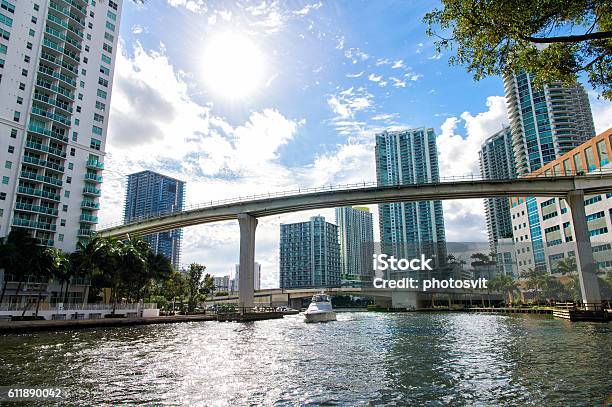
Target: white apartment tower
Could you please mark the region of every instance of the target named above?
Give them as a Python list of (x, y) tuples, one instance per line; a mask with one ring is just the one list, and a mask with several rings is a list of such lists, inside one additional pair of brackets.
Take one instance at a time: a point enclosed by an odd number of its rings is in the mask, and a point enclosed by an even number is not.
[(122, 0), (0, 0), (0, 179), (0, 237), (8, 234), (11, 228), (25, 228), (43, 245), (56, 247), (68, 252), (74, 251), (78, 240), (89, 236), (94, 229), (97, 219), (113, 77), (122, 5)]

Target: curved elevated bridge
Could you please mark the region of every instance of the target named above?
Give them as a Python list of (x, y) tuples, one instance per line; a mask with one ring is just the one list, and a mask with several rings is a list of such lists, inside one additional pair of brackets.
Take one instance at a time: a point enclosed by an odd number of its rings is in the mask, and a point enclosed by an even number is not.
[[(443, 200), (524, 196), (565, 198), (571, 210), (574, 230), (583, 299), (588, 303), (600, 302), (598, 285), (584, 206), (584, 196), (612, 192), (612, 173), (603, 171), (573, 176), (532, 176), (516, 179), (481, 179), (475, 176), (446, 178), (433, 182), (384, 186), (379, 186), (374, 183), (365, 183), (304, 189), (217, 201), (212, 201), (179, 211), (139, 220), (126, 224), (111, 225), (98, 231), (99, 236), (123, 237), (129, 234), (146, 235), (201, 224), (238, 219), (240, 227), (240, 287), (253, 287), (255, 236), (257, 218), (305, 210), (339, 207), (343, 206), (435, 200)], [(240, 290), (240, 305), (247, 308), (253, 305), (253, 291)]]

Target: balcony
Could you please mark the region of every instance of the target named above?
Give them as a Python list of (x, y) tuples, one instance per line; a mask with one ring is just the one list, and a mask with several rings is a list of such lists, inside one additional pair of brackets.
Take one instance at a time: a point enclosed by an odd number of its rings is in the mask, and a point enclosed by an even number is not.
[(31, 212), (40, 213), (40, 214), (56, 216), (58, 215), (58, 210), (54, 208), (47, 207), (30, 204), (23, 203), (18, 201), (15, 205), (15, 209), (17, 210)]
[(54, 241), (50, 239), (48, 239), (36, 238), (37, 243), (42, 246), (53, 247), (54, 243)]
[(93, 187), (87, 186), (83, 189), (83, 194), (86, 195), (98, 197), (101, 195), (101, 190)]
[(71, 92), (58, 87), (53, 85), (50, 83), (43, 80), (37, 79), (36, 81), (36, 85), (45, 89), (50, 90), (57, 93), (62, 95), (71, 100), (74, 101), (74, 93)]
[(50, 21), (58, 25), (59, 26), (68, 30), (80, 37), (82, 40), (83, 36), (83, 35), (82, 31), (75, 27), (74, 27), (61, 19), (61, 18), (55, 16), (49, 13), (47, 17), (48, 21)]
[(35, 165), (55, 170), (59, 172), (64, 172), (65, 166), (48, 161), (47, 161), (37, 158), (29, 156), (24, 155), (22, 159), (24, 163)]
[(85, 181), (97, 183), (101, 183), (102, 181), (102, 177), (103, 176), (89, 173), (86, 173), (85, 176)]
[(82, 214), (79, 219), (80, 221), (81, 222), (95, 224), (98, 222), (98, 217), (96, 216), (84, 214)]
[(74, 79), (62, 74), (58, 73), (47, 67), (43, 66), (39, 66), (38, 71), (43, 74), (47, 75), (51, 77), (59, 80), (71, 86), (76, 88), (76, 82)]
[(46, 183), (56, 186), (62, 186), (62, 182), (61, 179), (56, 178), (47, 176), (39, 175), (35, 173), (27, 171), (21, 171), (20, 177), (28, 179), (35, 180)]
[(99, 210), (99, 203), (91, 200), (83, 200), (81, 203), (81, 207), (82, 209)]
[(71, 121), (65, 117), (64, 116), (53, 113), (35, 106), (32, 106), (32, 108), (31, 112), (34, 114), (53, 120), (62, 124), (69, 127), (71, 126)]
[(104, 163), (97, 160), (88, 160), (86, 166), (91, 169), (96, 169), (100, 170), (104, 169)]
[(56, 201), (60, 201), (60, 197), (58, 194), (51, 192), (38, 189), (21, 186), (18, 186), (18, 193), (26, 195), (44, 198)]
[(43, 145), (39, 143), (35, 143), (31, 141), (27, 141), (26, 144), (27, 148), (46, 153), (55, 155), (62, 158), (66, 158), (66, 152), (62, 151), (62, 150), (46, 146)]
[(54, 132), (50, 130), (48, 130), (42, 127), (31, 124), (29, 124), (28, 129), (28, 131), (36, 133), (50, 137), (64, 142), (68, 142), (68, 137), (65, 136), (57, 132)]
[(93, 235), (94, 231), (90, 229), (79, 229), (77, 235), (79, 237), (89, 237)]
[(15, 226), (19, 226), (39, 229), (51, 231), (56, 231), (56, 225), (54, 224), (25, 219), (14, 218), (12, 224)]

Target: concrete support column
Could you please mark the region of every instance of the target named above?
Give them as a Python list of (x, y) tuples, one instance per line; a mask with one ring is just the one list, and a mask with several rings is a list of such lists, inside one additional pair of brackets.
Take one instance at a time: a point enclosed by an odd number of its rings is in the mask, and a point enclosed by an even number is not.
[(254, 307), (254, 276), (255, 234), (257, 223), (257, 218), (247, 214), (239, 214), (238, 219), (240, 230), (240, 256), (239, 263), (240, 267), (239, 280), (239, 307)]
[(601, 301), (599, 289), (599, 285), (596, 274), (596, 265), (594, 260), (586, 217), (584, 202), (584, 192), (580, 190), (576, 190), (568, 192), (567, 199), (568, 206), (571, 212), (573, 227), (574, 240), (576, 244), (576, 259), (583, 302), (588, 303), (596, 303)]

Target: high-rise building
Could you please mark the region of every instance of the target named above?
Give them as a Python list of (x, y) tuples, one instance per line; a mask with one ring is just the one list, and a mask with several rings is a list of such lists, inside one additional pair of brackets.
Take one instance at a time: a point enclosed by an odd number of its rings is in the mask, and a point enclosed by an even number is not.
[[(261, 290), (261, 266), (259, 262), (254, 262), (254, 276), (253, 280), (254, 290)], [(240, 289), (239, 283), (240, 279), (240, 265), (236, 263), (235, 267), (235, 271), (234, 278), (231, 283), (231, 291), (239, 291)]]
[[(185, 195), (185, 182), (150, 171), (143, 171), (128, 175), (124, 213), (124, 222), (128, 223), (139, 219), (156, 216), (166, 213), (183, 210)], [(157, 254), (161, 253), (170, 259), (175, 268), (179, 268), (181, 251), (182, 229), (171, 230), (142, 237), (150, 244), (152, 250)]]
[[(564, 199), (544, 197), (511, 197), (511, 219), (513, 227), (513, 238), (516, 251), (515, 255), (519, 275), (532, 268), (556, 273), (559, 261), (576, 253), (573, 223), (569, 207)], [(590, 172), (600, 170), (608, 172), (612, 169), (609, 159), (612, 154), (612, 129), (609, 129), (542, 167), (531, 175), (573, 174), (577, 171)], [(612, 270), (612, 249), (610, 235), (612, 231), (612, 193), (585, 196), (585, 213), (594, 259), (599, 270)]]
[[(482, 145), (479, 154), (479, 162), (482, 177), (486, 179), (509, 179), (516, 178), (515, 164), (512, 149), (512, 136), (509, 126), (504, 126), (501, 130), (487, 138)], [(512, 237), (512, 224), (510, 216), (510, 210), (508, 198), (490, 198), (484, 200), (485, 204), (485, 211), (489, 240), (492, 252), (496, 252), (496, 244), (501, 239)]]
[(372, 279), (373, 275), (372, 260), (374, 252), (373, 219), (372, 215), (367, 207), (343, 207), (335, 209), (335, 216), (339, 234), (341, 276), (342, 284), (361, 284)]
[(542, 85), (541, 89), (535, 89), (532, 76), (524, 72), (504, 76), (504, 85), (512, 136), (512, 140), (516, 169), (518, 176), (522, 176), (533, 172), (583, 143), (595, 135), (595, 130), (588, 97), (583, 87), (579, 84), (569, 87), (556, 82)]
[(224, 275), (226, 276), (214, 276), (213, 279), (214, 284), (215, 288), (215, 291), (231, 291), (232, 287), (231, 286), (231, 279), (229, 275)]
[(122, 1), (51, 0), (29, 1), (3, 0), (0, 14), (0, 149), (2, 160), (0, 167), (0, 236), (6, 236), (11, 228), (25, 228), (41, 245), (54, 246), (68, 252), (75, 251), (78, 240), (90, 236), (97, 221), (105, 146)]
[[(397, 257), (410, 258), (423, 254), (434, 259), (434, 263), (438, 266), (446, 264), (446, 248), (443, 212), (441, 200), (428, 201), (379, 204), (379, 225), (383, 252)], [(439, 169), (435, 134), (432, 128), (417, 128), (408, 130), (394, 131), (385, 131), (376, 135), (375, 153), (377, 182), (381, 186), (439, 182)]]
[(340, 252), (338, 240), (338, 229), (336, 225), (326, 222), (323, 216), (314, 216), (307, 222), (280, 225), (280, 288), (339, 286), (340, 282)]

